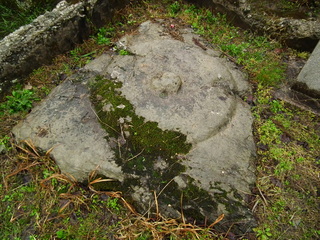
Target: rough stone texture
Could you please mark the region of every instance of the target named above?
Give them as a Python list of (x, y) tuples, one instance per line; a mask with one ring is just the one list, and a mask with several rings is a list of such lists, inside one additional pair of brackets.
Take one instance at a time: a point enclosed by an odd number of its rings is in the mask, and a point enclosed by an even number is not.
[(320, 42), (319, 42), (305, 65), (302, 69), (299, 75), (298, 74), (297, 82), (294, 87), (295, 88), (307, 94), (316, 98), (320, 98), (320, 46)]
[(85, 22), (84, 8), (85, 4), (82, 2), (69, 6), (66, 1), (63, 1), (58, 4), (54, 10), (38, 17), (31, 24), (23, 26), (0, 41), (0, 84), (6, 85), (7, 81), (31, 72), (35, 68), (50, 62), (51, 58), (59, 53), (61, 53), (70, 49), (77, 43), (81, 42), (87, 34), (88, 28)]
[(89, 91), (86, 85), (91, 76), (88, 74), (76, 74), (61, 84), (53, 90), (47, 100), (43, 101), (39, 106), (35, 107), (25, 120), (17, 125), (13, 130), (18, 139), (22, 139), (31, 140), (38, 147), (45, 150), (53, 149), (51, 153), (62, 171), (64, 173), (72, 176), (79, 181), (83, 181), (87, 180), (89, 175), (92, 171), (97, 170), (106, 176), (120, 180), (123, 180), (123, 175), (120, 167), (115, 165), (112, 160), (114, 155), (104, 138), (106, 134), (101, 128), (89, 99)]
[(73, 48), (77, 44), (88, 38), (90, 34), (92, 25), (88, 19), (92, 19), (92, 22), (98, 27), (104, 24), (112, 18), (115, 10), (124, 6), (129, 1), (93, 0), (81, 1), (75, 4), (68, 4), (65, 0), (58, 3), (55, 9), (40, 16), (28, 25), (23, 26), (0, 41), (0, 93), (9, 85), (11, 80), (22, 77), (30, 73), (34, 69), (44, 64), (50, 63), (52, 58)]
[[(154, 190), (157, 194), (160, 213), (168, 217), (180, 217), (181, 211), (180, 200), (183, 195), (182, 207), (185, 217), (200, 221), (206, 219), (213, 222), (222, 212), (227, 217), (218, 225), (227, 232), (231, 222), (239, 222), (232, 227), (233, 232), (245, 232), (256, 223), (244, 202), (245, 195), (250, 193), (250, 188), (255, 182), (254, 169), (252, 162), (255, 156), (255, 148), (251, 130), (252, 119), (249, 107), (240, 97), (250, 91), (246, 78), (236, 67), (225, 59), (219, 57), (220, 53), (208, 47), (204, 48), (205, 43), (189, 29), (172, 29), (159, 19), (159, 22), (146, 22), (141, 25), (137, 33), (123, 37), (117, 45), (128, 50), (132, 55), (105, 54), (88, 64), (85, 68), (87, 75), (76, 75), (54, 90), (44, 102), (30, 113), (26, 119), (13, 129), (17, 141), (30, 138), (35, 145), (45, 150), (54, 147), (52, 154), (63, 172), (72, 174), (79, 180), (86, 179), (90, 171), (97, 169), (99, 173), (122, 182), (124, 187), (123, 191), (130, 195), (140, 211), (149, 211), (154, 205)], [(145, 166), (140, 176), (129, 168), (123, 173), (125, 164), (133, 159), (127, 159), (119, 166), (114, 152), (107, 134), (100, 128), (88, 98), (87, 82), (97, 74), (116, 82), (122, 82), (121, 93), (135, 108), (135, 113), (146, 121), (157, 122), (162, 131), (169, 130), (178, 131), (186, 136), (187, 141), (193, 146), (187, 155), (174, 156), (185, 168), (184, 172), (173, 172), (169, 159), (162, 159), (155, 154), (153, 166)], [(124, 104), (113, 106), (107, 101), (101, 111), (112, 112), (112, 107), (127, 108)], [(125, 132), (120, 137), (124, 144), (129, 137)], [(157, 180), (154, 174), (171, 177)], [(120, 118), (119, 125), (131, 120)], [(167, 184), (162, 183), (163, 179)]]
[(189, 2), (210, 8), (215, 11), (223, 12), (227, 14), (229, 18), (235, 25), (252, 30), (254, 29), (260, 32), (266, 33), (283, 41), (290, 47), (306, 51), (312, 51), (320, 38), (320, 23), (319, 19), (309, 18), (311, 19), (294, 19), (290, 17), (277, 17), (275, 13), (276, 10), (271, 11), (273, 14), (269, 14), (263, 9), (256, 7), (255, 4), (260, 4), (259, 1), (237, 0), (227, 0), (229, 1), (221, 0), (185, 0)]

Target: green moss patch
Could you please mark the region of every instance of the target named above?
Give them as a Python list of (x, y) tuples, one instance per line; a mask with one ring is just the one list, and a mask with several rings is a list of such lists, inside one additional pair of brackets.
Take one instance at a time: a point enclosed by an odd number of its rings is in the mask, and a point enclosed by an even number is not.
[[(141, 176), (149, 176), (158, 181), (163, 182), (167, 179), (177, 175), (184, 170), (184, 166), (180, 164), (179, 156), (188, 153), (191, 148), (191, 144), (186, 141), (186, 136), (176, 131), (163, 130), (159, 128), (156, 122), (146, 121), (143, 117), (135, 115), (135, 110), (131, 103), (122, 95), (120, 90), (122, 83), (98, 77), (92, 89), (92, 99), (99, 117), (105, 130), (108, 134), (107, 139), (109, 143), (116, 153), (117, 158), (117, 162), (125, 173), (137, 174)], [(153, 166), (158, 162), (163, 162), (166, 166), (162, 171)]]
[[(183, 174), (185, 167), (180, 161), (185, 160), (184, 155), (188, 153), (191, 148), (191, 144), (186, 141), (186, 136), (176, 131), (163, 130), (159, 128), (157, 123), (148, 121), (142, 117), (135, 114), (134, 106), (122, 95), (121, 90), (122, 83), (115, 80), (105, 79), (101, 77), (97, 77), (96, 81), (93, 85), (92, 90), (92, 100), (95, 106), (96, 111), (104, 128), (108, 134), (107, 139), (116, 154), (116, 161), (122, 168), (123, 172), (131, 175), (135, 175), (140, 177), (129, 177), (122, 184), (121, 190), (130, 196), (131, 186), (140, 186), (151, 191), (155, 191), (160, 207), (178, 209), (183, 208), (184, 216), (200, 223), (205, 220), (205, 216), (218, 217), (211, 215), (217, 212), (219, 203), (224, 205), (231, 214), (238, 219), (242, 219), (239, 213), (239, 204), (234, 200), (229, 200), (232, 194), (236, 199), (236, 193), (223, 191), (218, 185), (212, 187), (213, 191), (217, 192), (214, 197), (207, 191), (197, 186), (194, 179), (189, 176)], [(183, 180), (185, 187), (181, 187), (173, 180), (176, 176), (180, 176)], [(150, 212), (156, 212), (154, 208)]]

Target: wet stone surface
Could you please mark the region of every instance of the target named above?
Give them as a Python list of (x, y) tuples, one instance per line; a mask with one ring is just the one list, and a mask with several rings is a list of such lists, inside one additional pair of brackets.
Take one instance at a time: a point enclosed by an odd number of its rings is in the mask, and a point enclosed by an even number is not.
[[(118, 46), (131, 54), (127, 55), (104, 54), (87, 65), (78, 75), (74, 75), (53, 91), (43, 103), (32, 111), (26, 119), (13, 129), (18, 140), (29, 138), (39, 147), (45, 150), (54, 147), (52, 153), (63, 173), (71, 174), (81, 181), (86, 180), (90, 171), (97, 169), (101, 175), (117, 180), (117, 189), (110, 184), (103, 187), (108, 190), (120, 190), (133, 201), (140, 212), (154, 211), (156, 195), (161, 214), (167, 217), (180, 217), (182, 205), (184, 215), (187, 219), (199, 222), (207, 220), (213, 221), (221, 214), (227, 215), (218, 227), (227, 231), (231, 222), (239, 222), (232, 227), (232, 232), (245, 232), (256, 223), (244, 200), (255, 180), (253, 162), (255, 155), (255, 148), (251, 130), (252, 118), (249, 106), (240, 99), (250, 91), (245, 75), (224, 58), (220, 58), (220, 53), (212, 49), (188, 28), (174, 29), (178, 37), (173, 38), (169, 27), (162, 20), (143, 23), (135, 33), (124, 37), (119, 41)], [(40, 128), (47, 128), (45, 135), (38, 133)]]

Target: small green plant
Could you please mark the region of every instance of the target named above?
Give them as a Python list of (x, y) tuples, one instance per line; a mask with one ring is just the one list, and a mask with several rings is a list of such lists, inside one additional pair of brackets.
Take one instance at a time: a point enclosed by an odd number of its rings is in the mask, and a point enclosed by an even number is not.
[(227, 52), (232, 56), (239, 57), (237, 58), (242, 57), (246, 54), (247, 50), (248, 47), (250, 46), (249, 43), (242, 43), (238, 45), (233, 43), (233, 44), (226, 45), (222, 45), (221, 48), (223, 51)]
[(118, 202), (118, 198), (109, 198), (107, 201), (107, 207), (118, 212), (121, 210), (121, 206)]
[(134, 16), (131, 14), (129, 14), (127, 22), (128, 25), (132, 25), (136, 23), (135, 19), (134, 21)]
[(150, 232), (146, 231), (147, 232), (142, 232), (141, 235), (140, 234), (137, 238), (137, 240), (148, 240), (152, 238), (152, 234)]
[(70, 53), (72, 57), (75, 62), (78, 62), (81, 58), (80, 51), (81, 53), (81, 48), (77, 47), (76, 48), (70, 51)]
[(279, 143), (280, 141), (280, 134), (282, 133), (280, 129), (271, 121), (273, 120), (269, 120), (264, 123), (263, 124), (258, 130), (260, 134), (260, 142), (263, 144), (268, 144), (273, 142), (275, 143)]
[(278, 176), (282, 174), (283, 173), (289, 172), (291, 169), (292, 171), (293, 165), (290, 161), (282, 161), (276, 166), (275, 171), (275, 175), (279, 175)]
[(111, 36), (113, 35), (110, 33), (114, 31), (114, 28), (103, 28), (105, 27), (98, 29), (97, 37), (95, 38), (97, 43), (97, 44), (102, 45), (111, 45), (112, 41), (111, 43)]
[(284, 68), (279, 63), (275, 62), (270, 62), (264, 66), (262, 66), (259, 70), (257, 69), (256, 79), (261, 83), (265, 85), (271, 86), (275, 86), (280, 83), (283, 78), (284, 74)]
[(171, 15), (175, 15), (180, 12), (181, 8), (181, 4), (177, 1), (175, 2), (169, 6), (169, 11)]
[(46, 96), (50, 93), (51, 90), (47, 87), (43, 86), (42, 88), (41, 86), (41, 89), (44, 93)]
[(83, 50), (81, 49), (83, 48), (77, 47), (76, 48), (70, 51), (70, 53), (74, 62), (76, 68), (77, 67), (81, 67), (90, 62), (93, 58), (93, 56), (96, 52), (96, 50), (93, 51), (88, 53), (82, 54)]
[(68, 239), (68, 234), (66, 230), (62, 229), (58, 230), (56, 233), (56, 237), (63, 240)]
[(310, 55), (310, 53), (306, 52), (301, 52), (297, 53), (297, 56), (303, 59), (308, 59)]
[(130, 55), (130, 52), (124, 49), (120, 49), (119, 52), (120, 55)]
[(271, 106), (270, 110), (274, 113), (277, 113), (284, 110), (283, 105), (282, 103), (277, 100), (273, 100), (270, 105), (271, 105)]
[(0, 154), (3, 151), (10, 151), (12, 148), (10, 141), (10, 137), (6, 135), (7, 136), (5, 136), (1, 138), (0, 139)]
[(32, 104), (34, 100), (39, 100), (35, 95), (33, 91), (28, 89), (25, 89), (21, 90), (16, 90), (12, 91), (12, 95), (11, 96), (7, 96), (7, 101), (1, 104), (0, 106), (0, 110), (4, 111), (2, 112), (7, 111), (11, 114), (23, 111), (25, 112), (29, 111), (32, 107)]
[(256, 231), (256, 234), (259, 240), (266, 240), (271, 239), (269, 238), (273, 236), (272, 235), (270, 231), (271, 229), (267, 227), (268, 228), (262, 229), (255, 228), (253, 229), (255, 233)]

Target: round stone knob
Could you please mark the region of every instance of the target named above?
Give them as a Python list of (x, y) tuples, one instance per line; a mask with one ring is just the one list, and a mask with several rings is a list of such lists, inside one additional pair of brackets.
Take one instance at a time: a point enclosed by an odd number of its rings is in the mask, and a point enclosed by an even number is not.
[(152, 79), (152, 85), (153, 89), (161, 93), (168, 93), (166, 94), (173, 93), (177, 93), (181, 86), (182, 82), (180, 78), (177, 74), (170, 72), (164, 72), (160, 78), (158, 77)]

